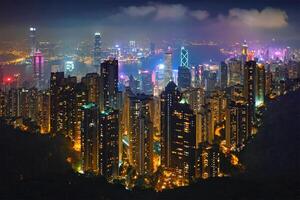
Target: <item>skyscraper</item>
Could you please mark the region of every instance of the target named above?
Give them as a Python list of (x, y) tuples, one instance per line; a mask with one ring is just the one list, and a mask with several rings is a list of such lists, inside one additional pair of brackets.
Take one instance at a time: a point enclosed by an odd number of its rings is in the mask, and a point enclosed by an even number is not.
[(98, 73), (89, 73), (84, 77), (82, 78), (82, 82), (85, 86), (87, 91), (87, 100), (88, 102), (92, 102), (98, 105), (100, 104), (100, 92), (101, 88), (100, 86), (101, 82), (100, 77)]
[(43, 89), (45, 87), (44, 78), (44, 58), (42, 54), (38, 49), (34, 54), (33, 59), (32, 66), (33, 64), (33, 69), (34, 87), (35, 87), (39, 89)]
[(251, 119), (250, 120), (252, 125), (254, 124), (255, 108), (255, 79), (256, 73), (255, 75), (256, 69), (256, 62), (254, 61), (249, 61), (245, 63), (244, 70), (244, 97), (249, 106), (249, 114), (251, 117)]
[(147, 70), (142, 70), (140, 71), (139, 71), (141, 78), (141, 92), (147, 95), (153, 95), (153, 86), (151, 73)]
[(211, 145), (207, 143), (201, 143), (201, 144), (197, 150), (196, 173), (197, 177), (199, 177), (205, 179), (211, 177), (218, 177), (220, 170), (220, 154), (219, 147), (217, 144)]
[(167, 167), (169, 167), (171, 163), (170, 156), (171, 158), (171, 142), (172, 132), (171, 127), (173, 122), (171, 120), (171, 116), (174, 108), (173, 107), (175, 104), (179, 102), (181, 98), (181, 94), (178, 89), (176, 84), (173, 82), (169, 82), (164, 91), (162, 92), (161, 97), (161, 154), (162, 166)]
[(99, 67), (101, 62), (101, 47), (102, 43), (101, 38), (101, 33), (97, 32), (94, 35), (94, 65), (95, 67)]
[(56, 73), (51, 73), (50, 82), (50, 124), (51, 126), (50, 130), (52, 134), (55, 134), (63, 129), (63, 124), (64, 112), (63, 108), (64, 100), (63, 89), (64, 91), (64, 73), (62, 72), (54, 72)]
[(180, 63), (181, 68), (182, 67), (184, 67), (188, 68), (189, 66), (189, 56), (188, 51), (185, 47), (181, 47)]
[(170, 153), (170, 164), (169, 168), (173, 169), (178, 177), (178, 179), (183, 185), (188, 184), (191, 179), (195, 176), (195, 156), (196, 134), (196, 125), (195, 116), (184, 98), (178, 103), (175, 103), (171, 114), (171, 125), (170, 130), (171, 128)]
[(83, 105), (82, 110), (83, 108), (84, 115), (82, 123), (81, 142), (81, 148), (82, 168), (85, 173), (86, 172), (98, 174), (99, 170), (99, 109), (96, 104), (92, 103), (88, 103), (88, 104)]
[(73, 138), (75, 133), (76, 115), (76, 93), (75, 89), (77, 81), (76, 77), (70, 77), (64, 78), (64, 72), (57, 72), (55, 73), (51, 73), (50, 84), (50, 113), (51, 134), (62, 134), (71, 138)]
[(40, 127), (40, 130), (41, 134), (49, 133), (50, 131), (50, 92), (49, 90), (45, 90), (43, 91), (39, 91), (38, 96), (38, 103), (37, 105), (38, 117), (37, 121)]
[(118, 83), (118, 61), (114, 59), (115, 60), (107, 60), (102, 63), (101, 64), (101, 79), (100, 102), (100, 109), (101, 111), (105, 110), (106, 107), (109, 107), (113, 109), (117, 109), (117, 103)]
[(241, 55), (242, 59), (241, 58), (242, 62), (242, 65), (244, 65), (247, 60), (248, 62), (247, 58), (248, 54), (248, 46), (246, 41), (245, 39), (242, 45)]
[(259, 107), (264, 105), (265, 103), (265, 84), (266, 83), (265, 76), (265, 68), (263, 64), (259, 63), (258, 63), (256, 68), (255, 79), (255, 107)]
[(226, 63), (225, 62), (221, 62), (220, 69), (220, 83), (221, 89), (225, 89), (227, 86), (228, 76), (227, 72), (228, 74), (228, 67)]
[(82, 83), (77, 83), (75, 87), (76, 98), (75, 99), (75, 112), (74, 129), (73, 144), (74, 142), (73, 149), (76, 151), (80, 151), (81, 147), (81, 127), (83, 119), (83, 111), (82, 106), (86, 104), (88, 101), (88, 97), (86, 85)]
[(242, 84), (243, 73), (242, 70), (243, 70), (242, 63), (240, 60), (235, 59), (232, 59), (228, 60), (228, 86), (234, 86), (232, 85)]
[(99, 158), (99, 166), (100, 174), (104, 175), (106, 178), (110, 178), (118, 176), (119, 155), (119, 113), (117, 110), (113, 110), (107, 109), (109, 110), (103, 111), (100, 113), (99, 124), (99, 139), (100, 143)]
[(152, 99), (149, 95), (139, 94), (130, 97), (130, 104), (129, 111), (130, 115), (129, 124), (129, 133), (130, 159), (129, 159), (132, 164), (136, 169), (139, 174), (148, 174), (153, 172), (153, 123), (151, 119), (151, 113)]
[(189, 68), (185, 66), (179, 66), (178, 71), (178, 87), (182, 90), (189, 89), (187, 88), (191, 87), (191, 73)]
[(37, 47), (36, 32), (36, 28), (32, 27), (31, 26), (29, 30), (30, 32), (30, 36), (29, 34), (30, 40), (30, 56), (34, 56), (34, 54), (36, 51)]
[(163, 87), (166, 87), (169, 82), (173, 80), (172, 69), (173, 68), (172, 65), (172, 53), (171, 48), (168, 48), (168, 50), (165, 54), (164, 61), (164, 80)]
[(246, 103), (237, 102), (230, 102), (226, 110), (226, 116), (225, 131), (226, 145), (230, 148), (237, 149), (242, 148), (249, 135), (249, 115), (248, 110), (249, 108)]
[(217, 79), (217, 73), (215, 72), (210, 71), (208, 74), (208, 75), (205, 81), (205, 90), (208, 91), (214, 91), (216, 89)]

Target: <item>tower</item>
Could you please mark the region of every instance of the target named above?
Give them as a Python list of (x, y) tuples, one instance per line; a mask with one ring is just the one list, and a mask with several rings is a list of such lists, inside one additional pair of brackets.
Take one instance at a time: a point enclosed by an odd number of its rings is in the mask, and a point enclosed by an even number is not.
[(101, 64), (101, 84), (100, 95), (100, 109), (101, 111), (105, 110), (106, 107), (109, 107), (113, 109), (117, 109), (117, 103), (118, 83), (118, 60), (113, 59), (115, 60), (107, 60), (102, 63)]
[(170, 168), (174, 170), (179, 179), (182, 183), (182, 185), (188, 184), (191, 179), (195, 176), (195, 155), (196, 133), (196, 122), (195, 116), (187, 103), (187, 101), (183, 98), (179, 103), (175, 103), (171, 115), (171, 124), (170, 129), (171, 129), (170, 152)]
[(250, 120), (252, 125), (254, 124), (255, 108), (255, 88), (256, 66), (256, 62), (254, 61), (249, 61), (245, 63), (244, 72), (244, 97), (249, 107), (249, 114), (251, 119)]
[(130, 115), (129, 124), (129, 130), (130, 152), (131, 158), (129, 159), (136, 168), (137, 172), (141, 174), (153, 173), (153, 123), (151, 119), (151, 113), (152, 99), (149, 95), (139, 94), (130, 97), (130, 106), (129, 111)]
[(181, 94), (178, 89), (176, 84), (173, 82), (169, 82), (164, 91), (162, 92), (161, 97), (161, 154), (162, 166), (167, 167), (169, 167), (171, 163), (170, 159), (171, 155), (171, 137), (172, 133), (171, 126), (173, 122), (171, 121), (171, 117), (173, 110), (173, 106), (180, 101), (181, 97)]
[(32, 61), (33, 66), (33, 70), (34, 86), (35, 87), (38, 89), (43, 89), (44, 87), (44, 58), (42, 54), (38, 49), (34, 54), (33, 59), (33, 63)]
[(265, 74), (265, 68), (263, 64), (259, 63), (258, 63), (256, 68), (255, 79), (255, 106), (256, 108), (264, 105), (265, 103), (265, 85), (266, 81)]
[(191, 85), (191, 73), (189, 68), (185, 66), (180, 66), (178, 69), (178, 87), (182, 90), (188, 89)]
[(248, 109), (249, 109), (246, 103), (242, 103), (230, 102), (226, 110), (226, 115), (225, 132), (226, 144), (229, 148), (233, 147), (235, 149), (241, 148), (247, 139), (249, 135), (249, 116)]
[(220, 69), (220, 83), (221, 89), (225, 89), (227, 87), (228, 75), (227, 76), (228, 71), (228, 67), (226, 63), (225, 62), (221, 62)]
[(181, 57), (180, 62), (180, 66), (185, 67), (187, 67), (188, 69), (189, 65), (189, 58), (188, 51), (185, 47), (181, 47), (181, 52), (180, 59)]
[(98, 105), (100, 104), (100, 83), (101, 83), (99, 74), (97, 73), (89, 73), (84, 77), (82, 78), (82, 82), (85, 86), (87, 91), (87, 101), (90, 102), (94, 103)]
[(30, 30), (30, 36), (29, 34), (30, 40), (30, 56), (34, 56), (34, 54), (36, 51), (37, 47), (36, 32), (36, 28), (34, 27), (30, 27), (29, 32)]
[(101, 33), (97, 32), (94, 35), (94, 66), (99, 67), (101, 62), (101, 47), (102, 43), (101, 38), (102, 40)]
[(99, 135), (100, 146), (99, 159), (99, 165), (100, 173), (106, 177), (106, 178), (110, 178), (118, 176), (119, 155), (119, 112), (116, 110), (107, 109), (106, 111), (102, 111), (100, 114), (99, 121)]
[(96, 104), (92, 103), (89, 103), (82, 106), (83, 111), (84, 115), (82, 123), (81, 142), (81, 154), (83, 171), (98, 174), (99, 170), (99, 110)]
[(164, 82), (163, 87), (166, 87), (169, 82), (173, 80), (172, 67), (172, 53), (171, 48), (168, 48), (168, 50), (165, 54), (164, 61)]

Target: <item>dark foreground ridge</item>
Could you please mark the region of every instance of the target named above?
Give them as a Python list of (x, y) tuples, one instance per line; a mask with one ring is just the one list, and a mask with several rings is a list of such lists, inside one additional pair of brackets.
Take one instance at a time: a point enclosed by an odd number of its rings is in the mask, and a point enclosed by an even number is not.
[(1, 159), (0, 170), (0, 199), (115, 199), (191, 199), (300, 199), (299, 164), (300, 158), (299, 154), (300, 138), (300, 91), (279, 98), (275, 101), (269, 103), (264, 119), (263, 125), (256, 136), (241, 154), (241, 160), (246, 166), (246, 173), (235, 177), (214, 179), (200, 181), (190, 186), (157, 193), (153, 191), (142, 190), (126, 191), (123, 186), (116, 184), (109, 184), (103, 177), (95, 177), (87, 178), (73, 173), (66, 160), (71, 153), (68, 142), (63, 138), (58, 137), (53, 139), (47, 136), (41, 136), (33, 135), (14, 130), (2, 123), (0, 130), (0, 155)]

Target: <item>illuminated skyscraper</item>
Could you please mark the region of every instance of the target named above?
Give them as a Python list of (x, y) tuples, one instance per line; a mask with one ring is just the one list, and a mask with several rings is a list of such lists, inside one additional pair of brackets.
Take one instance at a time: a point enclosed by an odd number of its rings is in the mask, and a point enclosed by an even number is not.
[(248, 110), (249, 108), (246, 103), (240, 103), (230, 102), (228, 106), (227, 105), (226, 115), (225, 132), (226, 144), (229, 148), (238, 149), (242, 147), (249, 136), (249, 112)]
[(74, 130), (73, 142), (74, 144), (73, 149), (76, 151), (80, 151), (81, 145), (81, 127), (83, 119), (83, 114), (82, 106), (86, 104), (88, 101), (88, 94), (87, 89), (85, 84), (81, 83), (77, 83), (75, 87), (76, 98), (75, 99), (75, 111)]
[(255, 79), (256, 73), (255, 75), (256, 69), (256, 62), (254, 61), (249, 61), (245, 63), (244, 72), (244, 97), (249, 106), (249, 114), (251, 117), (251, 124), (254, 124), (255, 108)]
[(119, 159), (119, 112), (116, 110), (109, 110), (105, 111), (100, 112), (99, 130), (100, 136), (99, 135), (100, 145), (99, 164), (100, 174), (104, 175), (107, 178), (117, 177), (118, 173)]
[(234, 59), (230, 59), (228, 62), (228, 86), (234, 86), (232, 85), (242, 84), (242, 78), (243, 74), (242, 69), (242, 62), (239, 60)]
[(199, 87), (200, 88), (191, 88), (183, 92), (183, 96), (188, 99), (189, 104), (192, 110), (196, 113), (200, 112), (202, 105), (204, 105), (204, 93), (205, 93), (204, 89)]
[(263, 64), (259, 63), (258, 63), (256, 68), (255, 79), (255, 107), (259, 107), (264, 105), (265, 103), (265, 82), (266, 84), (265, 75), (265, 68)]
[(180, 55), (181, 57), (180, 62), (180, 66), (183, 67), (189, 68), (189, 56), (187, 48), (186, 50), (185, 47), (181, 47), (181, 55)]
[(62, 134), (71, 138), (73, 138), (75, 133), (76, 109), (76, 94), (75, 89), (77, 81), (76, 77), (70, 77), (64, 78), (64, 72), (57, 72), (55, 73), (51, 73), (50, 84), (50, 108), (51, 112), (50, 116), (51, 132), (53, 134)]
[(100, 84), (101, 82), (100, 77), (98, 73), (89, 73), (84, 77), (82, 78), (82, 82), (85, 86), (87, 91), (87, 100), (88, 102), (92, 102), (98, 105), (100, 104)]
[(61, 130), (62, 130), (63, 122), (63, 108), (62, 108), (64, 100), (63, 98), (64, 80), (64, 73), (62, 72), (54, 72), (56, 73), (51, 73), (50, 82), (50, 111), (51, 109), (50, 120), (51, 128), (50, 130), (52, 134), (55, 134)]
[(248, 62), (247, 58), (248, 54), (248, 46), (246, 40), (245, 40), (242, 45), (242, 50), (241, 54), (242, 58), (242, 65), (244, 65), (247, 60)]
[(101, 78), (100, 101), (100, 109), (101, 111), (105, 110), (106, 107), (109, 107), (113, 109), (117, 109), (117, 104), (118, 84), (118, 60), (113, 59), (115, 60), (107, 60), (102, 63), (101, 64)]
[(99, 67), (101, 62), (101, 48), (102, 42), (101, 40), (102, 36), (101, 38), (101, 33), (97, 32), (94, 35), (94, 65), (95, 67)]
[(42, 54), (38, 49), (34, 54), (33, 59), (33, 63), (32, 61), (33, 66), (33, 70), (34, 86), (35, 87), (39, 89), (43, 89), (45, 87), (44, 78), (44, 58)]
[(167, 52), (165, 53), (164, 62), (164, 80), (163, 87), (166, 87), (169, 82), (173, 80), (172, 69), (172, 52), (170, 48), (169, 48)]
[(35, 53), (37, 48), (36, 32), (36, 28), (32, 27), (31, 26), (29, 30), (30, 32), (30, 36), (29, 34), (30, 40), (30, 56), (34, 56)]
[(86, 172), (98, 174), (99, 170), (99, 147), (100, 149), (99, 142), (99, 109), (96, 104), (92, 103), (88, 103), (88, 104), (83, 105), (82, 110), (83, 108), (84, 115), (82, 123), (81, 142), (81, 148), (82, 168), (85, 173)]
[(43, 91), (39, 91), (38, 96), (38, 102), (37, 106), (38, 116), (37, 122), (40, 127), (40, 130), (41, 134), (49, 133), (50, 131), (50, 92), (49, 90), (45, 90)]
[(196, 116), (196, 128), (197, 126), (196, 133), (196, 137), (197, 145), (202, 142), (208, 142), (209, 144), (213, 144), (214, 140), (214, 136), (215, 126), (213, 113), (211, 109), (209, 104), (206, 104), (202, 106), (201, 110)]
[(202, 178), (204, 179), (212, 177), (218, 177), (220, 170), (220, 156), (219, 145), (215, 144), (216, 145), (211, 145), (207, 143), (201, 143), (198, 150), (197, 151), (196, 171), (196, 175), (198, 178)]
[(136, 96), (131, 96), (130, 99), (129, 117), (130, 115), (129, 124), (129, 145), (131, 158), (129, 159), (135, 167), (139, 175), (140, 174), (148, 174), (153, 172), (153, 123), (151, 119), (151, 113), (152, 99), (149, 95), (139, 94)]
[(195, 176), (195, 156), (196, 134), (196, 127), (195, 116), (184, 98), (178, 103), (175, 103), (171, 115), (171, 124), (170, 129), (171, 133), (170, 147), (169, 145), (170, 155), (170, 164), (169, 168), (173, 169), (178, 177), (178, 179), (183, 185), (188, 184), (191, 179)]
[(173, 82), (169, 82), (165, 89), (166, 90), (162, 92), (161, 97), (161, 152), (162, 166), (167, 167), (169, 167), (171, 163), (171, 146), (172, 132), (171, 127), (173, 122), (171, 120), (171, 116), (174, 108), (173, 108), (175, 104), (179, 102), (181, 98), (181, 95), (178, 89), (176, 84)]

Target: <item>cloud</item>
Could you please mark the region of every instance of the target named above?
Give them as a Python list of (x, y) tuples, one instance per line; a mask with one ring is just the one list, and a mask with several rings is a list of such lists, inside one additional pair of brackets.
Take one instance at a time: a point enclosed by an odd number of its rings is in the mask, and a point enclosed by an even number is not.
[(209, 15), (208, 11), (202, 10), (192, 10), (189, 8), (181, 4), (172, 4), (152, 3), (151, 2), (147, 4), (142, 6), (137, 6), (121, 7), (121, 12), (117, 15), (121, 16), (140, 17), (145, 17), (149, 16), (153, 17), (150, 19), (159, 20), (177, 20), (186, 19), (190, 17), (194, 18), (200, 21), (206, 19)]
[[(288, 17), (285, 11), (278, 9), (270, 8), (266, 8), (260, 11), (256, 9), (247, 10), (243, 9), (236, 8), (229, 10), (229, 14), (227, 18), (227, 20), (231, 23), (241, 25), (246, 25), (250, 27), (259, 28), (265, 28), (269, 29), (276, 28), (280, 28), (284, 27), (288, 25), (287, 21)], [(220, 18), (224, 19), (223, 17)]]
[(143, 17), (148, 15), (156, 11), (156, 8), (155, 7), (151, 5), (146, 5), (148, 6), (131, 6), (124, 8), (122, 8), (120, 9), (124, 12), (123, 13), (132, 17)]
[(159, 20), (162, 19), (167, 19), (176, 20), (181, 19), (185, 17), (188, 10), (188, 8), (180, 4), (156, 4), (157, 11), (156, 14), (155, 19)]
[(208, 18), (209, 16), (209, 12), (205, 10), (193, 10), (195, 11), (191, 11), (190, 14), (191, 16), (200, 21), (201, 21)]

